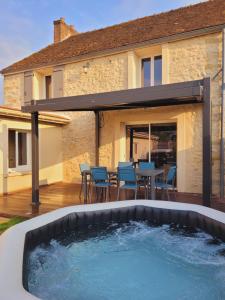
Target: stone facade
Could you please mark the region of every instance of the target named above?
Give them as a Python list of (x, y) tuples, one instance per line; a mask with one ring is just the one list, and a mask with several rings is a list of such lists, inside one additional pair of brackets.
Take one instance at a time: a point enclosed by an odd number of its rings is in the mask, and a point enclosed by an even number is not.
[(20, 74), (5, 76), (4, 79), (4, 104), (10, 107), (19, 108), (21, 107), (21, 103), (23, 103), (24, 97), (24, 78), (23, 73), (20, 73)]
[[(119, 90), (127, 88), (127, 55), (125, 54), (99, 58), (88, 61), (75, 63), (66, 65), (64, 71), (64, 96), (78, 95), (96, 93), (106, 91)], [(92, 165), (95, 165), (95, 117), (93, 112), (81, 112), (79, 113), (68, 113), (72, 120), (70, 124), (63, 128), (63, 147), (64, 169), (64, 181), (80, 181), (79, 163), (86, 161)]]
[[(202, 105), (187, 105), (180, 107), (145, 109), (101, 113), (100, 156), (100, 164), (109, 167), (115, 167), (119, 160), (125, 160), (125, 143), (125, 125), (134, 123), (138, 124), (164, 122), (176, 122), (178, 138), (177, 150), (178, 178), (178, 191), (200, 193), (202, 189)], [(221, 76), (220, 72), (222, 61), (222, 34), (218, 33), (165, 44), (160, 47), (163, 60), (163, 83), (172, 83), (199, 79), (210, 76), (211, 80), (212, 124), (213, 179), (213, 192), (218, 194), (219, 182), (219, 163), (220, 119), (221, 87)], [(64, 96), (87, 94), (140, 87), (140, 62), (142, 50), (141, 49), (114, 55), (67, 64), (64, 68)], [(86, 161), (92, 165), (95, 165), (95, 125), (94, 112), (82, 112), (78, 113), (68, 113), (72, 120), (70, 124), (62, 128), (63, 172), (65, 181), (80, 181), (79, 163)], [(18, 105), (22, 98), (22, 75), (5, 76), (5, 99), (7, 104)], [(146, 47), (142, 52), (151, 55), (152, 47)]]
[[(211, 94), (212, 116), (212, 147), (213, 169), (213, 193), (219, 193), (219, 158), (220, 128), (220, 119), (221, 89), (222, 81), (220, 72), (222, 65), (222, 34), (218, 33), (169, 44), (167, 53), (168, 57), (168, 73), (169, 83), (179, 82), (198, 79), (202, 79), (204, 77), (211, 77)], [(189, 159), (185, 169), (187, 174), (188, 181), (190, 181), (190, 189), (196, 191), (201, 191), (202, 166), (202, 110), (200, 106), (198, 109), (193, 108), (192, 115), (192, 130), (193, 135), (191, 148), (188, 155)]]

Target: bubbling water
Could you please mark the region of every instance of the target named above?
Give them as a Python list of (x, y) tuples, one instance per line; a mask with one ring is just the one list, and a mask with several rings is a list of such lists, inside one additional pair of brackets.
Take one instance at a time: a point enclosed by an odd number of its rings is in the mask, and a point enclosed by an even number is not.
[(117, 299), (125, 300), (166, 299), (205, 299), (225, 299), (225, 258), (224, 254), (225, 244), (213, 238), (209, 235), (201, 231), (191, 231), (180, 229), (176, 226), (170, 226), (166, 225), (155, 227), (142, 222), (131, 222), (124, 225), (111, 224), (104, 232), (91, 234), (86, 238), (75, 233), (66, 237), (59, 241), (52, 240), (48, 246), (40, 245), (29, 254), (28, 263), (28, 288), (31, 293), (42, 299), (51, 300), (93, 300), (102, 299), (106, 300)]

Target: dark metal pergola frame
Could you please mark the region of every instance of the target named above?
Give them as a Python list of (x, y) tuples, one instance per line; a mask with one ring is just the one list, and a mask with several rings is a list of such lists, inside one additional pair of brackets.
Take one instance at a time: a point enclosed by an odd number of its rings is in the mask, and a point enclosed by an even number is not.
[(162, 85), (160, 86), (148, 87), (101, 93), (58, 98), (33, 101), (22, 107), (22, 111), (31, 113), (32, 135), (32, 203), (36, 205), (39, 204), (39, 154), (38, 113), (42, 111), (92, 111), (95, 113), (96, 127), (96, 165), (98, 165), (99, 159), (99, 111), (105, 111), (142, 108), (147, 107), (156, 107), (176, 105), (195, 104), (201, 103), (203, 107), (203, 160), (202, 169), (203, 167), (202, 183), (203, 205), (210, 206), (212, 191), (212, 169), (211, 146), (211, 114), (210, 91), (210, 78), (203, 78), (205, 79), (186, 82)]

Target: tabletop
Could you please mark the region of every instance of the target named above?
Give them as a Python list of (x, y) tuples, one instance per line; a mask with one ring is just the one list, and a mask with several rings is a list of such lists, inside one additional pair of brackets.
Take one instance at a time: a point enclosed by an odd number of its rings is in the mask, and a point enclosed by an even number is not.
[[(139, 168), (135, 168), (135, 170), (136, 174), (144, 177), (150, 177), (154, 176), (154, 177), (164, 173), (164, 170), (162, 169), (144, 169), (144, 170)], [(108, 174), (112, 175), (114, 174), (115, 176), (118, 172), (117, 171), (117, 169), (110, 168), (107, 170)], [(91, 171), (89, 170), (82, 172), (87, 175), (90, 175)]]

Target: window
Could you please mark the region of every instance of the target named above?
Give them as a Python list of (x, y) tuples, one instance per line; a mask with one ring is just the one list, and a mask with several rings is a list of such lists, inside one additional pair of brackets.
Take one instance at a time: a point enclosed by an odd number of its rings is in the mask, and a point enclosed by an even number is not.
[(143, 59), (142, 62), (142, 74), (143, 78), (142, 79), (142, 83), (144, 87), (149, 86), (151, 82), (151, 59), (149, 58), (145, 59)]
[(155, 87), (157, 85), (161, 85), (162, 83), (162, 56), (156, 56), (154, 59), (154, 83)]
[(45, 93), (46, 99), (52, 98), (52, 76), (48, 75), (50, 76), (45, 76)]
[(23, 131), (18, 131), (11, 129), (8, 132), (8, 163), (9, 169), (14, 169), (19, 171), (28, 170), (30, 169), (30, 161), (31, 163), (30, 156), (30, 133)]
[(161, 85), (162, 83), (162, 56), (153, 56), (153, 57), (142, 59), (142, 86), (146, 87), (147, 86), (152, 86)]

